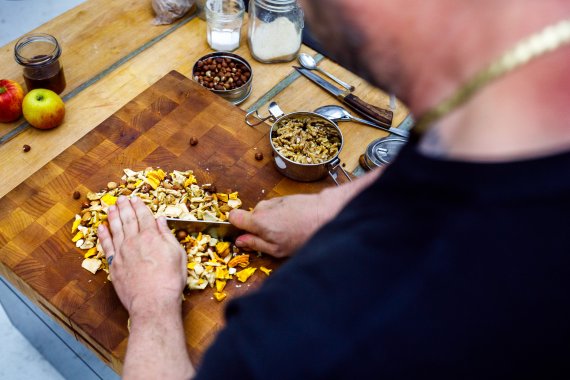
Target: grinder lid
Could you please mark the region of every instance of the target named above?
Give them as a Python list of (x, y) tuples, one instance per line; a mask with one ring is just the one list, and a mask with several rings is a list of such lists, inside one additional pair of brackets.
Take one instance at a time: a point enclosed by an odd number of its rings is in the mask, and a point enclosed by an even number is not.
[(389, 138), (384, 138), (378, 139), (369, 144), (364, 155), (364, 160), (369, 169), (384, 166), (393, 161), (402, 147), (406, 144), (407, 139), (387, 137)]

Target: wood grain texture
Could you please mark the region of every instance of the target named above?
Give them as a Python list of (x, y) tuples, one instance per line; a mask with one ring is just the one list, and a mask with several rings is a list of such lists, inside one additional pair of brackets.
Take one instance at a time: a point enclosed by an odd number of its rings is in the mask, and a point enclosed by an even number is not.
[[(55, 35), (63, 45), (62, 59), (67, 80), (66, 93), (77, 88), (90, 79), (113, 67), (114, 69), (66, 102), (66, 117), (62, 126), (50, 131), (41, 131), (31, 128), (0, 146), (0, 198), (6, 194), (118, 110), (134, 97), (171, 70), (176, 70), (189, 78), (194, 62), (200, 57), (211, 52), (206, 41), (206, 26), (204, 21), (196, 18), (184, 25), (155, 44), (146, 48), (150, 41), (173, 26), (152, 26), (153, 13), (148, 1), (135, 1), (89, 0), (35, 30)], [(292, 63), (273, 64), (269, 65), (256, 62), (251, 56), (246, 43), (247, 28), (242, 28), (242, 46), (235, 52), (251, 62), (254, 72), (252, 96), (239, 107), (246, 109), (286, 77), (293, 72)], [(334, 98), (303, 78), (295, 80), (294, 87), (289, 87), (276, 97), (285, 110), (313, 110), (322, 105), (338, 103)], [(388, 106), (388, 96), (330, 60), (325, 60), (321, 65), (335, 75), (356, 86), (356, 94), (364, 100), (384, 108)], [(357, 166), (358, 156), (363, 153), (365, 145), (383, 133), (372, 130), (360, 131), (363, 127), (349, 122), (348, 129), (359, 130), (354, 146), (345, 144), (347, 169), (353, 170)], [(3, 77), (17, 80), (23, 85), (21, 70), (13, 59), (14, 41), (0, 48), (0, 65)], [(407, 110), (400, 104), (394, 117), (396, 126), (407, 114)], [(0, 124), (0, 135), (4, 135), (24, 120), (20, 119), (17, 123)], [(126, 63), (115, 68), (114, 64), (128, 55), (141, 51)], [(30, 145), (33, 149), (26, 154), (21, 150), (24, 144)], [(302, 52), (314, 54), (312, 50), (303, 45)]]
[[(267, 126), (251, 128), (244, 123), (245, 112), (207, 91), (177, 72), (171, 72), (127, 104), (0, 200), (0, 267), (3, 274), (43, 309), (116, 371), (120, 372), (128, 338), (127, 315), (104, 272), (94, 275), (81, 268), (82, 252), (72, 244), (70, 230), (74, 214), (78, 212), (87, 192), (102, 189), (109, 180), (119, 180), (126, 166), (137, 171), (149, 166), (159, 166), (167, 170), (180, 169), (193, 169), (200, 183), (214, 183), (220, 191), (238, 191), (246, 209), (267, 197), (302, 192), (315, 192), (334, 183), (329, 179), (309, 184), (299, 183), (286, 179), (276, 171), (272, 162)], [(193, 363), (199, 363), (202, 354), (223, 324), (223, 309), (227, 301), (219, 303), (212, 298), (213, 289), (188, 293), (182, 308), (188, 349)], [(258, 287), (266, 277), (258, 270), (246, 284), (231, 282), (226, 289), (230, 300)], [(252, 257), (252, 266), (276, 268), (279, 262), (267, 257)], [(265, 158), (261, 161), (255, 160), (255, 152), (263, 151)], [(76, 201), (72, 196), (73, 191), (79, 191), (84, 196)], [(197, 137), (199, 141), (195, 147), (189, 144), (190, 137)]]

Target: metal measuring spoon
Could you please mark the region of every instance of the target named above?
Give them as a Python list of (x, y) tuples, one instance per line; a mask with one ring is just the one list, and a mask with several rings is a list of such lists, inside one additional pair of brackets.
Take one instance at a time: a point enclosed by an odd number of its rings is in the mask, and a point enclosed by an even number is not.
[(405, 130), (401, 130), (396, 128), (387, 128), (383, 126), (374, 123), (367, 120), (355, 117), (342, 107), (335, 105), (328, 105), (327, 106), (319, 107), (314, 112), (329, 119), (333, 121), (353, 121), (357, 122), (380, 129), (385, 131), (405, 138), (409, 138), (409, 132)]
[(351, 92), (355, 90), (354, 86), (350, 85), (339, 79), (317, 66), (316, 60), (312, 56), (305, 53), (301, 53), (298, 57), (298, 61), (305, 69), (312, 70), (316, 70), (325, 75), (337, 83)]

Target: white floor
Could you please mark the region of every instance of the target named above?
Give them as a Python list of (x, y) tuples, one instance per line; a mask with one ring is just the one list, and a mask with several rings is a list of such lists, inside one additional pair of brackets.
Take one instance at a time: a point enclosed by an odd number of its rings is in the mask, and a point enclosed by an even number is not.
[[(50, 380), (59, 380), (63, 378), (29, 343), (12, 325), (6, 315), (4, 310), (0, 305), (0, 379), (13, 380), (35, 379)], [(34, 29), (60, 14), (84, 1), (82, 0), (0, 0), (0, 46), (3, 46)]]
[(10, 322), (3, 308), (0, 307), (0, 338), (2, 342), (0, 345), (0, 379), (13, 380), (35, 379), (56, 380), (64, 379), (57, 370), (53, 368), (49, 362), (45, 360), (41, 354), (33, 348), (27, 340), (13, 326)]
[(0, 46), (3, 46), (24, 34), (36, 28), (53, 18), (83, 2), (85, 0), (0, 0)]

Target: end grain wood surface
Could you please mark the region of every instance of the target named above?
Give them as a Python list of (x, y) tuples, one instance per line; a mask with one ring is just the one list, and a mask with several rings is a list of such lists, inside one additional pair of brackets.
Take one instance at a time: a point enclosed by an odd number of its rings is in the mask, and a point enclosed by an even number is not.
[[(70, 230), (74, 215), (78, 213), (88, 191), (99, 191), (108, 181), (121, 179), (124, 167), (139, 170), (151, 166), (171, 170), (193, 169), (199, 183), (214, 183), (220, 191), (239, 191), (245, 208), (253, 206), (264, 198), (301, 192), (314, 192), (334, 183), (329, 179), (315, 183), (300, 183), (286, 179), (274, 169), (268, 135), (269, 129), (264, 125), (252, 129), (243, 123), (245, 113), (177, 72), (171, 72), (134, 99), (0, 200), (0, 266), (2, 275), (24, 287), (27, 295), (61, 323), (81, 341), (87, 345), (115, 370), (120, 371), (127, 340), (127, 316), (104, 272), (94, 275), (81, 268), (83, 251), (75, 247)], [(192, 360), (197, 363), (223, 323), (222, 310), (227, 301), (258, 286), (265, 277), (260, 270), (246, 284), (231, 282), (227, 288), (228, 298), (220, 304), (212, 298), (213, 289), (189, 292), (183, 305), (187, 343)], [(258, 258), (252, 254), (252, 266), (275, 268), (278, 262), (267, 257)], [(83, 197), (77, 201), (71, 194), (78, 190)], [(188, 143), (192, 136), (199, 140), (194, 147)], [(258, 151), (265, 155), (260, 162), (254, 158)]]

